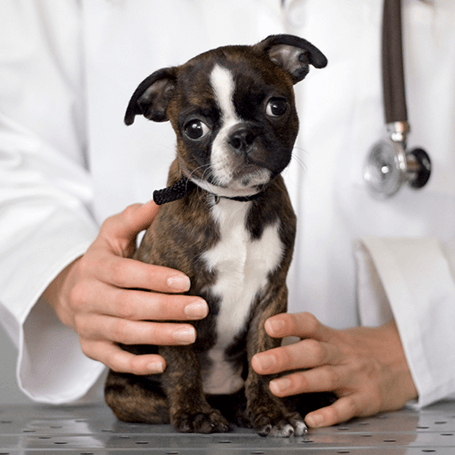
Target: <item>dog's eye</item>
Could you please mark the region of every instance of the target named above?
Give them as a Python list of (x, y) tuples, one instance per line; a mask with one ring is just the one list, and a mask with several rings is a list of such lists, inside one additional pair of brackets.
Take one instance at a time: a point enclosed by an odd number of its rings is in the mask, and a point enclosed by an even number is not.
[(210, 128), (206, 124), (200, 120), (194, 119), (196, 120), (192, 120), (185, 124), (184, 128), (184, 132), (187, 137), (192, 140), (199, 140), (203, 138), (210, 132)]
[(266, 114), (272, 117), (277, 117), (281, 116), (286, 112), (287, 108), (287, 101), (281, 98), (271, 98), (267, 104), (266, 109)]

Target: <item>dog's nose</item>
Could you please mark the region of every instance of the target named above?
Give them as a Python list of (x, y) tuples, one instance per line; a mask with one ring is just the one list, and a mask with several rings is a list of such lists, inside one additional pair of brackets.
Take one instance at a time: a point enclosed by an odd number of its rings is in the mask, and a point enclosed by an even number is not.
[(237, 129), (230, 134), (228, 141), (231, 146), (238, 152), (243, 154), (247, 154), (251, 152), (256, 136), (252, 130), (248, 128), (243, 127)]

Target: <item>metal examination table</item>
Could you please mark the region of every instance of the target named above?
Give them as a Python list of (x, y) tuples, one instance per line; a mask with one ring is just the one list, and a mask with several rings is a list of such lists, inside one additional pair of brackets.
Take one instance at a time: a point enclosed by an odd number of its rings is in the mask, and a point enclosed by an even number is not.
[(375, 455), (413, 455), (431, 453), (442, 455), (455, 455), (455, 402), (443, 402), (416, 412), (410, 409), (381, 414), (372, 418), (358, 419), (334, 427), (310, 431), (306, 436), (283, 439), (258, 437), (252, 430), (236, 429), (231, 433), (210, 435), (178, 434), (169, 426), (154, 426), (138, 424), (127, 424), (117, 421), (107, 407), (102, 405), (54, 407), (46, 406), (12, 405), (0, 406), (0, 455), (91, 455), (108, 454), (125, 455), (133, 453), (171, 455), (225, 455), (229, 454), (244, 455), (271, 455), (300, 454), (317, 455), (330, 454)]

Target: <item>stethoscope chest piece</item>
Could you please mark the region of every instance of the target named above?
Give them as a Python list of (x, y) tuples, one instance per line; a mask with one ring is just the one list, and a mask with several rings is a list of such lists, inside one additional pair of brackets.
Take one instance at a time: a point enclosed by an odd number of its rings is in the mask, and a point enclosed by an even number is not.
[(382, 198), (387, 198), (392, 196), (397, 193), (403, 183), (405, 173), (406, 159), (404, 151), (398, 144), (390, 140), (385, 139), (378, 142), (373, 146), (367, 158), (364, 169), (364, 177), (371, 192), (376, 196)]
[(367, 183), (370, 192), (379, 198), (384, 199), (388, 198), (396, 194), (403, 184), (407, 184), (414, 189), (422, 188), (429, 180), (431, 172), (431, 162), (427, 153), (422, 148), (417, 148), (407, 152), (402, 142), (389, 138), (377, 142), (372, 148), (367, 158), (364, 169), (364, 177)]

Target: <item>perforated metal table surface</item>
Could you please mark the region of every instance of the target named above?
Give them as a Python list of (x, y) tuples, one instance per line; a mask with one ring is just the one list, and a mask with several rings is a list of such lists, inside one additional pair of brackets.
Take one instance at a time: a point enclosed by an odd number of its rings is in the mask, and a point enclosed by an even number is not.
[(210, 435), (178, 434), (169, 426), (156, 426), (137, 424), (128, 424), (117, 421), (105, 405), (61, 407), (16, 405), (0, 406), (0, 455), (61, 455), (65, 454), (90, 455), (108, 454), (125, 455), (138, 452), (145, 454), (178, 455), (225, 455), (229, 454), (248, 455), (322, 454), (383, 455), (413, 455), (431, 453), (442, 455), (455, 455), (455, 402), (444, 402), (420, 411), (406, 409), (396, 412), (386, 413), (370, 418), (353, 420), (347, 423), (324, 429), (312, 430), (305, 436), (286, 439), (260, 437), (250, 430), (236, 429), (231, 433)]

